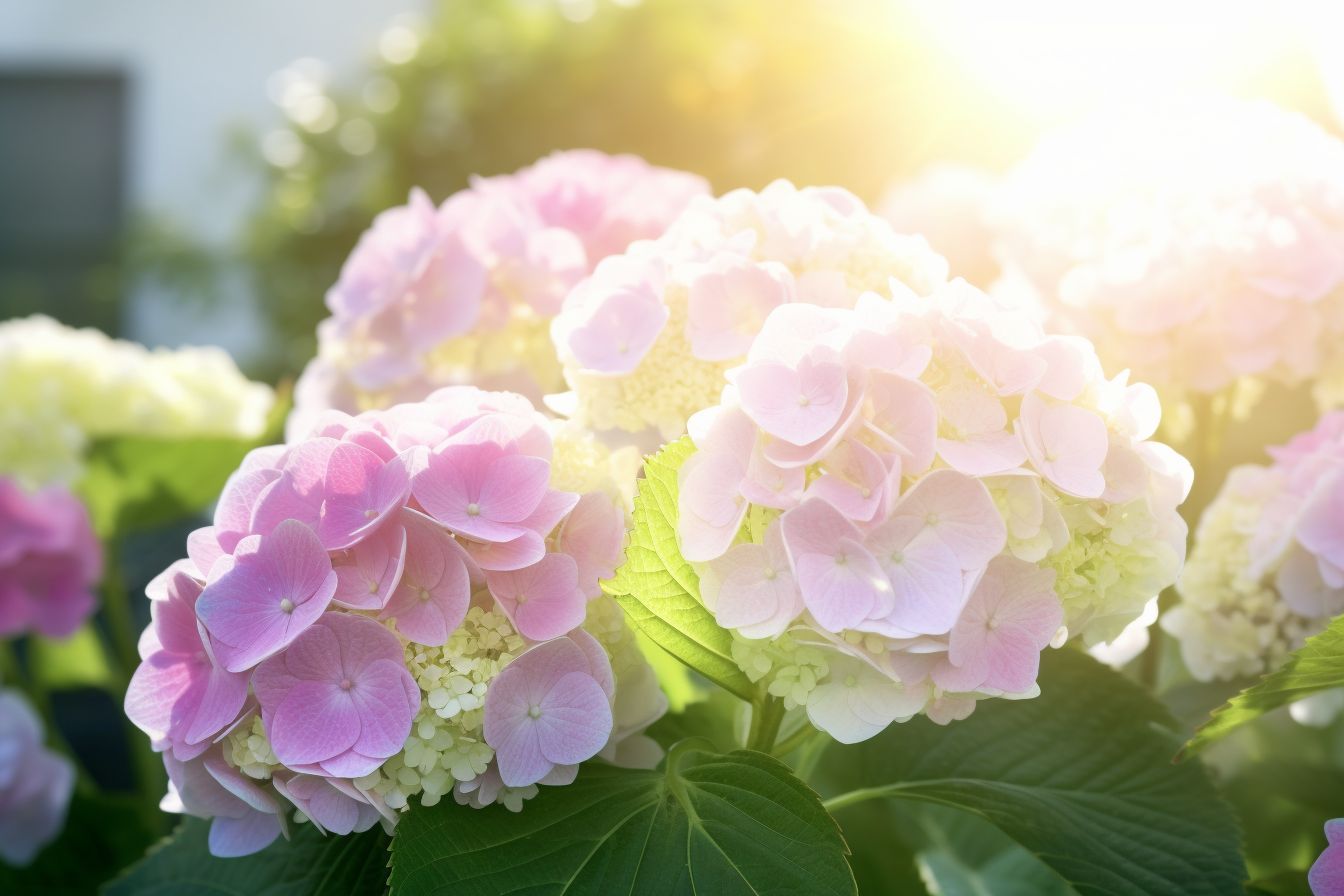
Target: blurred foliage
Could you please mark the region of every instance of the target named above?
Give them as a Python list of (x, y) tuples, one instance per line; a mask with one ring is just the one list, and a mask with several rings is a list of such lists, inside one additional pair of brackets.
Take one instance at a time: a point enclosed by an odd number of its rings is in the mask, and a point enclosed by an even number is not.
[(65, 826), (58, 838), (41, 851), (30, 866), (18, 870), (0, 862), (0, 893), (17, 895), (42, 893), (46, 896), (86, 896), (97, 891), (98, 886), (141, 855), (158, 834), (144, 823), (142, 813), (134, 800), (118, 796), (96, 796), (78, 791), (72, 801)]
[[(338, 274), (340, 264), (377, 212), (405, 201), (411, 186), (421, 185), (438, 201), (467, 185), (469, 176), (510, 172), (556, 149), (583, 147), (640, 154), (655, 163), (707, 175), (718, 192), (740, 186), (759, 187), (780, 176), (804, 183), (838, 183), (872, 200), (895, 175), (912, 172), (935, 157), (1001, 165), (1020, 154), (1028, 138), (1002, 106), (967, 99), (977, 90), (950, 63), (916, 40), (908, 11), (892, 0), (794, 0), (785, 7), (773, 0), (645, 0), (637, 5), (601, 0), (587, 21), (571, 22), (554, 0), (443, 0), (429, 21), (413, 30), (394, 25), (380, 42), (384, 54), (357, 84), (327, 85), (321, 67), (297, 64), (277, 76), (290, 126), (259, 137), (252, 152), (265, 171), (266, 191), (241, 253), (253, 272), (262, 311), (279, 344), (270, 374), (294, 373), (314, 353), (314, 325), (326, 313), (321, 299)], [(177, 266), (191, 255), (179, 246), (169, 256)], [(993, 142), (978, 138), (987, 128), (998, 136)]]

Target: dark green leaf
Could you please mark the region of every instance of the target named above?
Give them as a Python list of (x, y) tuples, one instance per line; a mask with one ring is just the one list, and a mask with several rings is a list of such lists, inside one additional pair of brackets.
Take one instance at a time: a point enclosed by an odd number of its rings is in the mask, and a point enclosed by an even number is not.
[(1182, 755), (1191, 755), (1234, 729), (1276, 708), (1322, 691), (1344, 686), (1344, 615), (1333, 620), (1324, 631), (1307, 640), (1303, 647), (1293, 653), (1282, 666), (1214, 711), (1208, 722), (1201, 726), (1185, 746)]
[[(826, 764), (828, 790), (871, 790), (882, 796), (939, 803), (978, 814), (1035, 855), (1081, 894), (1116, 896), (1219, 896), (1240, 891), (1245, 876), (1236, 823), (1199, 764), (1173, 765), (1169, 759), (1178, 740), (1171, 717), (1135, 684), (1077, 651), (1048, 651), (1041, 674), (1042, 696), (1031, 701), (984, 701), (970, 718), (941, 728), (923, 718), (889, 728), (882, 736), (853, 747), (831, 747)], [(828, 802), (845, 822), (844, 798)]]
[(309, 824), (298, 825), (290, 841), (280, 840), (253, 856), (225, 859), (210, 856), (207, 845), (209, 822), (188, 817), (172, 836), (153, 849), (146, 857), (102, 890), (104, 896), (366, 896), (378, 896), (386, 891), (388, 837), (378, 828), (355, 836), (322, 836)]
[(134, 802), (126, 798), (77, 794), (72, 801), (64, 828), (56, 840), (41, 851), (31, 865), (22, 869), (10, 868), (0, 861), (0, 894), (42, 894), (46, 896), (83, 895), (97, 891), (97, 887), (140, 856), (157, 835), (147, 829), (142, 815)]
[(447, 803), (414, 809), (401, 820), (393, 845), (392, 886), (397, 896), (436, 894), (495, 896), (500, 893), (557, 894), (712, 894), (716, 896), (793, 893), (814, 896), (855, 893), (855, 883), (845, 860), (846, 846), (835, 823), (824, 811), (817, 796), (778, 762), (762, 754), (742, 751), (721, 755), (701, 752), (686, 741), (670, 753), (665, 771), (638, 771), (599, 765), (584, 766), (573, 785), (544, 789), (516, 815), (497, 805), (478, 811)]
[(732, 639), (700, 601), (698, 576), (680, 553), (676, 535), (678, 508), (678, 468), (695, 450), (689, 438), (682, 438), (645, 460), (644, 475), (639, 483), (633, 515), (633, 526), (624, 562), (612, 579), (603, 583), (603, 588), (618, 599), (632, 623), (655, 643), (693, 669), (745, 700), (753, 699), (757, 691), (731, 656)]

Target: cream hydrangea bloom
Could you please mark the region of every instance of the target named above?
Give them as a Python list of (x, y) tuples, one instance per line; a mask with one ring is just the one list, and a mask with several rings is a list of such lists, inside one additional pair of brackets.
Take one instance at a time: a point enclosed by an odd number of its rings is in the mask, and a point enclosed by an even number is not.
[(608, 259), (570, 293), (551, 330), (572, 392), (551, 400), (552, 406), (591, 428), (639, 433), (652, 428), (668, 439), (681, 435), (691, 414), (718, 401), (725, 371), (740, 362), (765, 317), (775, 306), (792, 301), (832, 307), (852, 307), (862, 292), (885, 289), (892, 278), (924, 296), (947, 281), (948, 265), (921, 237), (898, 235), (887, 222), (867, 210), (859, 199), (841, 188), (798, 187), (779, 179), (759, 192), (739, 188), (718, 198), (697, 197), (661, 238), (636, 243), (623, 255)]
[(136, 343), (113, 339), (93, 329), (72, 329), (41, 315), (0, 323), (0, 465), (0, 469), (31, 486), (76, 480), (82, 471), (82, 455), (91, 439), (127, 434), (174, 437), (197, 436), (255, 437), (261, 433), (274, 396), (270, 387), (246, 380), (226, 352), (212, 347), (150, 350)]
[(1157, 107), (1109, 110), (1048, 137), (1006, 178), (992, 206), (991, 218), (1014, 285), (1031, 287), (1048, 310), (1054, 327), (1071, 329), (1092, 339), (1109, 370), (1127, 367), (1167, 396), (1184, 392), (1216, 393), (1247, 378), (1294, 385), (1324, 380), (1321, 397), (1343, 395), (1344, 361), (1337, 348), (1344, 338), (1344, 144), (1305, 117), (1267, 103), (1204, 97), (1179, 99)]
[(1344, 609), (1344, 542), (1339, 518), (1344, 511), (1344, 411), (1327, 415), (1316, 428), (1271, 451), (1273, 463), (1267, 466), (1249, 465), (1235, 468), (1200, 520), (1190, 557), (1179, 584), (1182, 603), (1162, 616), (1163, 628), (1179, 639), (1185, 664), (1196, 678), (1204, 681), (1256, 675), (1272, 670)]

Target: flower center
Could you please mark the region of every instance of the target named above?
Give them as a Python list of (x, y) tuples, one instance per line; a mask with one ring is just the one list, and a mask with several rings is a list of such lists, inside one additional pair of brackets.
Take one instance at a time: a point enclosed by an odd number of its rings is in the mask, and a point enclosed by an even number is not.
[(371, 519), (376, 518), (378, 514), (377, 510), (373, 508), (365, 509), (364, 515), (366, 519)]
[(894, 565), (902, 565), (904, 561), (904, 553), (898, 550), (891, 553), (889, 558), (891, 563)]
[(284, 597), (279, 603), (279, 607), (283, 613), (290, 614), (295, 610), (295, 603), (288, 597)]
[(998, 619), (992, 615), (987, 618), (985, 623), (987, 630), (993, 631), (1000, 627), (1000, 623)]
[(932, 527), (936, 526), (940, 523), (940, 518), (938, 514), (932, 512), (926, 515), (925, 522), (927, 526)]
[(478, 503), (472, 502), (467, 505), (466, 512), (468, 516), (475, 517), (480, 515), (480, 507)]
[(847, 554), (842, 553), (835, 556), (835, 561), (836, 565), (841, 566), (845, 565), (847, 562)]
[(771, 567), (767, 567), (763, 573), (765, 579), (769, 580), (773, 580), (776, 578), (777, 574), (776, 570)]
[(345, 691), (351, 690), (353, 686), (353, 681), (348, 677), (342, 679), (340, 683), (340, 688)]
[(798, 407), (806, 407), (810, 405), (810, 398), (806, 395), (800, 394), (797, 399)]
[(538, 705), (533, 705), (528, 708), (528, 716), (533, 719), (538, 719), (541, 715), (541, 709)]
[(844, 681), (845, 686), (849, 688), (853, 688), (857, 686), (857, 679), (855, 675), (851, 674), (847, 675)]
[(526, 603), (529, 597), (524, 593), (519, 593), (515, 599), (517, 605), (522, 605)]
[(423, 602), (428, 602), (431, 598), (431, 594), (429, 590), (424, 588), (421, 588), (418, 595), (420, 600)]

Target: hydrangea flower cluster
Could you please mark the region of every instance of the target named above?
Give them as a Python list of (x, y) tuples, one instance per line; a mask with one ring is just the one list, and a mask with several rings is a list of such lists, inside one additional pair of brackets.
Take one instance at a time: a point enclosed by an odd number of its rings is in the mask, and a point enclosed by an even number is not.
[(0, 861), (15, 866), (28, 865), (45, 845), (57, 836), (63, 827), (75, 782), (75, 769), (69, 761), (44, 747), (42, 724), (32, 708), (17, 690), (0, 689)]
[(1293, 384), (1331, 377), (1332, 349), (1344, 338), (1344, 144), (1303, 116), (1263, 102), (1202, 98), (1161, 107), (1110, 111), (1047, 138), (1004, 182), (991, 212), (1006, 262), (1037, 294), (1057, 323), (1093, 339), (1108, 368), (1126, 366), (1165, 393), (1215, 393), (1244, 378)]
[(82, 457), (90, 439), (129, 434), (171, 437), (204, 436), (256, 437), (262, 433), (274, 395), (269, 387), (246, 380), (227, 353), (212, 347), (149, 350), (135, 343), (112, 339), (93, 329), (70, 329), (46, 317), (37, 316), (0, 323), (0, 395), (0, 470), (31, 486), (74, 482), (82, 472)]
[(619, 493), (571, 491), (566, 471), (604, 455), (572, 428), (551, 425), (523, 396), (450, 386), (419, 402), (359, 415), (328, 411), (302, 440), (252, 451), (224, 488), (212, 525), (190, 535), (186, 560), (178, 561), (150, 585), (153, 621), (140, 642), (141, 663), (126, 697), (126, 711), (163, 753), (173, 786), (165, 807), (211, 818), (210, 849), (223, 856), (260, 850), (284, 831), (291, 808), (326, 832), (346, 833), (393, 821), (412, 795), (429, 805), (448, 793), (477, 807), (499, 801), (514, 809), (541, 784), (567, 784), (587, 758), (657, 762), (639, 732), (667, 707), (642, 659), (632, 658), (621, 618), (611, 619), (597, 585), (620, 561), (627, 510)]
[(925, 298), (893, 282), (894, 300), (866, 294), (852, 310), (789, 303), (770, 312), (744, 363), (730, 371), (722, 403), (691, 418), (690, 434), (697, 450), (680, 469), (678, 535), (683, 555), (698, 567), (703, 602), (736, 638), (735, 659), (752, 680), (763, 680), (790, 708), (803, 705), (812, 724), (844, 742), (857, 742), (922, 711), (939, 724), (967, 716), (981, 697), (1033, 695), (1041, 651), (1075, 634), (1090, 644), (1113, 639), (1178, 572), (1184, 555), (1185, 527), (1176, 509), (1189, 487), (1192, 471), (1180, 455), (1151, 440), (1160, 411), (1153, 389), (1105, 377), (1090, 343), (1074, 337), (1047, 336), (961, 280)]
[(94, 589), (102, 574), (102, 551), (83, 504), (69, 492), (56, 486), (30, 493), (11, 478), (0, 476), (0, 638), (34, 632), (57, 639), (70, 635), (92, 614), (96, 603)]
[(921, 295), (946, 282), (947, 264), (921, 237), (898, 235), (885, 221), (869, 212), (858, 198), (839, 188), (798, 188), (781, 179), (759, 192), (738, 189), (716, 199), (698, 198), (659, 239), (636, 243), (623, 255), (606, 260), (568, 295), (551, 331), (572, 393), (553, 399), (552, 406), (592, 429), (640, 432), (653, 427), (666, 439), (682, 435), (689, 415), (717, 402), (725, 371), (741, 361), (763, 321), (777, 306), (799, 302), (828, 307), (852, 307), (861, 292), (884, 288), (892, 276)]
[(478, 179), (437, 208), (421, 190), (412, 191), (408, 205), (383, 212), (360, 240), (325, 300), (332, 315), (319, 326), (319, 355), (307, 368), (296, 390), (296, 407), (306, 415), (328, 407), (352, 412), (420, 399), (442, 385), (467, 382), (511, 388), (536, 398), (560, 386), (559, 369), (547, 330), (566, 293), (603, 258), (623, 251), (633, 241), (657, 236), (692, 198), (708, 192), (707, 182), (695, 175), (651, 166), (637, 157), (583, 150), (556, 153), (514, 174)]
[(1332, 617), (1344, 612), (1344, 411), (1327, 414), (1315, 428), (1270, 451), (1271, 465), (1244, 465), (1233, 470), (1199, 522), (1189, 561), (1180, 579), (1181, 604), (1164, 614), (1161, 625), (1179, 640), (1185, 663), (1196, 678), (1205, 681), (1261, 674), (1277, 667), (1308, 638), (1323, 629)]

